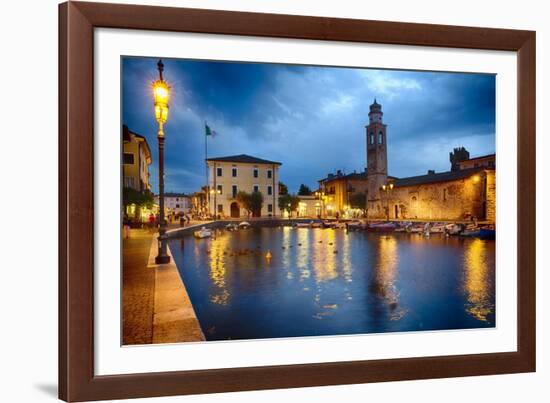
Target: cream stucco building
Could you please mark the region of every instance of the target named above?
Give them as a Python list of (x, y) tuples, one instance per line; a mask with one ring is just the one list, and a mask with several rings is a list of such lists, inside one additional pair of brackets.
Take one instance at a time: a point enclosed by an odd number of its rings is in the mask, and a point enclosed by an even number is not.
[(209, 183), (208, 208), (210, 215), (216, 215), (222, 218), (227, 217), (247, 217), (247, 211), (237, 202), (237, 192), (242, 191), (249, 193), (257, 191), (263, 194), (263, 204), (261, 210), (261, 217), (280, 216), (278, 204), (279, 191), (278, 187), (280, 162), (271, 161), (247, 155), (237, 155), (207, 159)]

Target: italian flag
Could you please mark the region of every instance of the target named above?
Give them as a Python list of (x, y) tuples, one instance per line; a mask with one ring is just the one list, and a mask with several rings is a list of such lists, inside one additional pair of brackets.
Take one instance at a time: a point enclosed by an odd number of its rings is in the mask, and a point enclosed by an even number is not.
[(208, 136), (216, 136), (218, 133), (210, 128), (208, 125), (208, 124), (205, 123), (205, 135)]

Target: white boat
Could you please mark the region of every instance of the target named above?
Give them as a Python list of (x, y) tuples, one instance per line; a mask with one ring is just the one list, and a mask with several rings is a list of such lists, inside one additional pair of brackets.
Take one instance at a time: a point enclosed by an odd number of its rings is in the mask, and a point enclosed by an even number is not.
[(240, 223), (239, 222), (238, 227), (241, 229), (245, 229), (250, 228), (251, 224), (249, 222), (245, 221), (244, 221)]
[(228, 223), (225, 227), (226, 230), (230, 231), (234, 231), (239, 229), (239, 226), (235, 223)]
[(201, 239), (205, 238), (213, 236), (212, 235), (212, 230), (209, 229), (205, 227), (203, 227), (199, 230), (194, 232), (193, 234), (195, 238)]
[(295, 224), (295, 227), (300, 228), (307, 228), (311, 227), (313, 222), (306, 223), (302, 222), (299, 222)]
[(444, 233), (445, 231), (445, 224), (441, 223), (435, 223), (429, 228), (430, 233)]
[(444, 228), (446, 228), (446, 232), (450, 235), (458, 235), (463, 230), (463, 226), (460, 224), (452, 223), (454, 224), (449, 224)]

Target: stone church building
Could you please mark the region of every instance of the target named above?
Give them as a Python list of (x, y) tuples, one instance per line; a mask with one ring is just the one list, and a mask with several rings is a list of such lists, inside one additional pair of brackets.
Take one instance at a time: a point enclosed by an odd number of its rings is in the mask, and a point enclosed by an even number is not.
[(449, 171), (437, 173), (429, 169), (425, 175), (401, 178), (388, 175), (387, 149), (387, 125), (383, 123), (382, 106), (375, 101), (370, 107), (369, 122), (366, 128), (366, 143), (367, 167), (364, 172), (345, 174), (339, 171), (319, 181), (319, 190), (325, 205), (325, 215), (332, 216), (338, 215), (344, 217), (350, 206), (350, 202), (358, 193), (365, 196), (367, 217), (371, 219), (426, 220), (467, 220), (472, 217), (489, 222), (495, 222), (496, 189), (495, 172), (496, 155), (493, 154), (471, 158), (469, 153), (464, 147), (456, 148), (448, 155), (451, 165)]
[(382, 106), (375, 101), (370, 107), (369, 123), (366, 127), (367, 147), (367, 172), (366, 176), (367, 188), (366, 196), (367, 204), (367, 218), (375, 219), (464, 220), (473, 217), (494, 223), (496, 198), (495, 163), (496, 158), (495, 154), (472, 158), (464, 147), (456, 148), (450, 153), (451, 170), (438, 173), (430, 169), (425, 175), (403, 178), (388, 177), (387, 146), (387, 125), (383, 123)]

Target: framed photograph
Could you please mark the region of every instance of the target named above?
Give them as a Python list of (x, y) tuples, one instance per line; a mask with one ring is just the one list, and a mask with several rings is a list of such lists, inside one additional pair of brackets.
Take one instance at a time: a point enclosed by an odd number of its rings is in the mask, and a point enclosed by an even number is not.
[(59, 397), (66, 402), (527, 372), (535, 371), (535, 32), (527, 31), (142, 6), (68, 2), (60, 5), (59, 136), (59, 260)]

